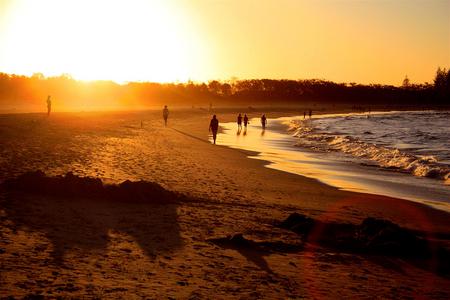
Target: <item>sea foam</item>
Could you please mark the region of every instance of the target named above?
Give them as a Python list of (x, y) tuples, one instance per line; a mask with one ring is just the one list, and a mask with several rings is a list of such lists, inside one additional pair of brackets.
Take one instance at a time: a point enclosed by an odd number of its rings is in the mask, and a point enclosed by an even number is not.
[[(446, 184), (450, 184), (450, 165), (440, 161), (439, 157), (447, 158), (449, 154), (445, 144), (447, 141), (445, 132), (446, 128), (442, 127), (442, 119), (449, 116), (444, 113), (433, 114), (429, 113), (410, 113), (412, 114), (402, 113), (398, 115), (391, 114), (371, 116), (345, 116), (308, 120), (299, 120), (291, 121), (289, 128), (297, 139), (296, 146), (307, 148), (315, 151), (332, 152), (341, 152), (356, 158), (372, 161), (378, 167), (410, 173), (416, 176), (434, 178), (444, 180)], [(430, 127), (430, 118), (436, 118), (435, 122), (431, 123), (441, 127), (436, 128), (436, 134), (432, 134), (434, 129)], [(422, 129), (426, 125), (426, 131)]]

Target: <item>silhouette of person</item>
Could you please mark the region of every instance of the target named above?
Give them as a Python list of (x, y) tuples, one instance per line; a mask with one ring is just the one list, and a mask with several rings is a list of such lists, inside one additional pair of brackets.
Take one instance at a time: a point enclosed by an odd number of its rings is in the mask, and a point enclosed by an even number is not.
[(312, 114), (312, 110), (310, 108), (309, 113), (309, 117), (311, 120)]
[(261, 122), (262, 128), (264, 131), (267, 123), (267, 119), (264, 113), (261, 118)]
[(306, 119), (306, 111), (304, 111), (304, 118), (302, 119)]
[(238, 131), (240, 129), (242, 129), (242, 117), (240, 113), (237, 118)]
[(213, 141), (215, 145), (216, 143), (217, 131), (218, 131), (219, 123), (218, 118), (217, 120), (216, 115), (213, 115), (212, 119), (211, 119), (209, 127), (209, 131), (212, 132), (213, 137)]
[(163, 116), (165, 124), (165, 126), (167, 126), (167, 122), (169, 114), (169, 109), (168, 111), (167, 105), (165, 105), (163, 111)]
[(249, 123), (248, 119), (249, 120), (246, 114), (244, 114), (244, 119), (243, 117), (244, 123), (244, 127), (246, 128), (248, 123)]
[(51, 105), (52, 105), (51, 101), (51, 97), (52, 96), (48, 95), (47, 102), (47, 112), (48, 110), (47, 114), (49, 117), (51, 110)]

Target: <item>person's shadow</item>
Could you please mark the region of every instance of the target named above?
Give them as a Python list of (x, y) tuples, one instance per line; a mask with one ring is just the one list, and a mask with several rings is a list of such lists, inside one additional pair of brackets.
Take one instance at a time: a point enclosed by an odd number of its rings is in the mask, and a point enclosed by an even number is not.
[(281, 241), (277, 242), (263, 241), (265, 242), (257, 242), (247, 239), (241, 234), (235, 234), (235, 235), (222, 238), (217, 238), (209, 239), (208, 241), (224, 249), (231, 249), (235, 250), (243, 256), (249, 261), (253, 263), (261, 269), (270, 274), (274, 274), (273, 270), (272, 270), (264, 257), (276, 253), (296, 253), (304, 249), (302, 244), (287, 244)]
[(14, 188), (6, 187), (6, 199), (4, 205), (7, 219), (12, 221), (13, 230), (22, 230), (43, 233), (53, 245), (53, 250), (51, 254), (56, 264), (64, 264), (64, 256), (66, 252), (76, 249), (86, 253), (98, 252), (102, 253), (106, 252), (110, 240), (117, 234), (125, 234), (131, 236), (147, 256), (151, 258), (159, 254), (170, 252), (182, 246), (176, 212), (179, 195), (170, 192), (155, 184), (143, 182), (126, 182), (120, 185), (112, 186), (108, 189), (97, 186), (100, 190), (83, 183), (83, 179), (72, 175), (76, 180), (69, 184), (65, 181), (68, 176), (59, 178), (41, 177), (34, 178), (36, 186), (29, 186), (27, 181), (18, 182)]

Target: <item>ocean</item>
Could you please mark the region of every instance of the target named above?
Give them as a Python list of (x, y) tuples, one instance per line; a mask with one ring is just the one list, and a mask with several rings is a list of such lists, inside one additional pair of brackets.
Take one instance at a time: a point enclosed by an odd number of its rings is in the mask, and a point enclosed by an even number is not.
[(246, 130), (238, 131), (236, 123), (222, 123), (223, 133), (218, 135), (218, 144), (255, 152), (249, 157), (268, 161), (268, 167), (313, 178), (341, 189), (346, 190), (384, 195), (425, 203), (439, 209), (450, 211), (450, 111), (411, 111), (409, 112), (375, 112), (360, 114), (332, 114), (315, 116), (311, 119), (298, 116), (269, 119), (267, 130), (262, 130), (258, 118), (253, 118)]

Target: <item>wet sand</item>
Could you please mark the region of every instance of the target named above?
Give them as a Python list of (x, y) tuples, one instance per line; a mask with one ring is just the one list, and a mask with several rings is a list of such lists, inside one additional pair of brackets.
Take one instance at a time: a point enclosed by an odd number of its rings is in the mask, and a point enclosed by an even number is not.
[[(298, 244), (298, 235), (273, 225), (295, 211), (322, 220), (357, 224), (367, 217), (383, 218), (410, 229), (426, 232), (428, 236), (448, 244), (450, 221), (448, 214), (417, 203), (387, 197), (341, 191), (308, 178), (263, 167), (266, 162), (247, 158), (248, 152), (209, 144), (207, 132), (210, 114), (203, 110), (171, 110), (168, 128), (163, 127), (161, 111), (98, 113), (55, 113), (48, 118), (43, 114), (0, 115), (0, 180), (11, 178), (28, 171), (41, 170), (52, 176), (72, 172), (77, 175), (95, 177), (107, 183), (119, 183), (126, 180), (156, 182), (166, 189), (186, 194), (192, 200), (160, 206), (150, 204), (112, 203), (87, 199), (67, 199), (1, 191), (0, 297), (38, 295), (71, 297), (176, 298), (261, 298), (280, 299), (301, 297), (318, 298), (394, 298), (407, 297), (450, 298), (449, 279), (399, 258), (351, 254), (319, 247), (297, 252), (276, 251), (269, 254), (257, 251), (245, 252), (211, 243), (210, 239), (241, 233), (248, 239), (258, 242), (265, 241)], [(217, 112), (220, 121), (233, 121), (235, 114)], [(55, 246), (63, 250), (58, 260), (53, 256)]]
[(317, 179), (326, 184), (348, 191), (381, 195), (413, 201), (425, 204), (444, 211), (450, 212), (450, 188), (443, 181), (424, 177), (418, 177), (400, 172), (378, 167), (375, 162), (358, 160), (338, 152), (317, 151), (294, 146), (300, 139), (291, 135), (295, 133), (289, 130), (292, 120), (303, 118), (301, 117), (289, 118), (285, 117), (269, 119), (270, 125), (266, 130), (262, 130), (259, 118), (253, 118), (247, 128), (241, 129), (237, 128), (236, 122), (222, 123), (223, 133), (218, 135), (218, 143), (233, 148), (257, 152), (257, 155), (249, 157), (269, 162), (267, 167), (299, 175)]

